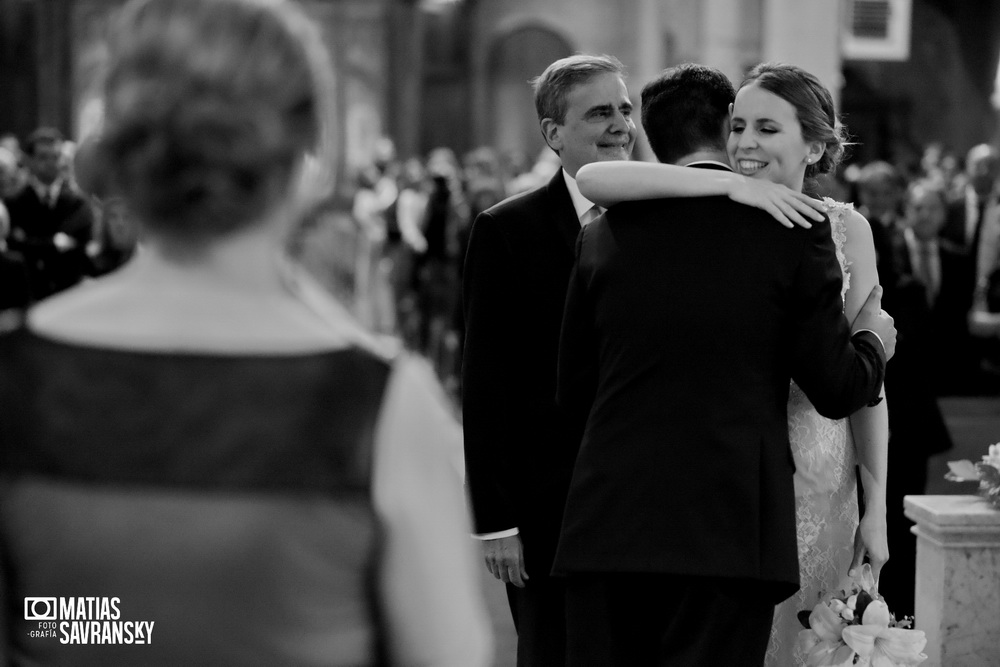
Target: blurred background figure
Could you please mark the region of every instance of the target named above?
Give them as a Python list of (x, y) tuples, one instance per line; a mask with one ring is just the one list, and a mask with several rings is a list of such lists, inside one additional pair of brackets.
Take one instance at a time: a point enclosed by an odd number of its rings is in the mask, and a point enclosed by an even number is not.
[(528, 191), (543, 185), (549, 181), (560, 168), (559, 156), (552, 150), (545, 148), (538, 155), (530, 170), (520, 173), (512, 179), (508, 189), (510, 195)]
[(894, 166), (884, 161), (877, 161), (868, 164), (860, 169), (855, 183), (859, 212), (867, 218), (871, 225), (877, 258), (877, 265), (880, 281), (886, 298), (898, 282), (899, 256), (902, 251), (902, 240), (901, 233), (906, 183), (900, 171)]
[(0, 199), (5, 201), (10, 199), (20, 192), (27, 182), (27, 174), (21, 163), (20, 150), (15, 143), (13, 148), (0, 144)]
[(382, 333), (395, 333), (395, 303), (391, 291), (389, 264), (383, 258), (391, 230), (394, 242), (399, 233), (395, 221), (395, 210), (398, 194), (398, 190), (394, 176), (378, 165), (374, 164), (361, 170), (358, 175), (357, 186), (353, 196), (352, 215), (358, 227), (357, 264), (355, 275), (355, 304), (357, 313), (361, 321), (372, 330)]
[[(952, 440), (936, 398), (942, 376), (952, 358), (943, 352), (937, 306), (942, 298), (947, 299), (947, 289), (942, 295), (943, 262), (939, 251), (938, 234), (945, 221), (947, 205), (943, 187), (934, 180), (917, 181), (902, 193), (901, 213), (887, 230), (892, 254), (879, 257), (879, 272), (884, 290), (883, 307), (893, 315), (897, 331), (896, 353), (886, 370), (885, 387), (889, 410), (889, 439), (887, 488), (887, 535), (890, 558), (880, 579), (880, 592), (892, 601), (894, 613), (900, 616), (914, 614), (915, 536), (909, 531), (913, 523), (903, 514), (904, 496), (925, 494), (929, 457), (952, 448)], [(883, 174), (878, 178), (895, 178), (895, 170), (880, 164), (868, 174)], [(890, 284), (883, 275), (892, 275)]]
[(387, 244), (387, 256), (392, 263), (390, 281), (396, 302), (398, 331), (403, 340), (413, 349), (418, 349), (421, 325), (417, 290), (418, 286), (415, 270), (417, 258), (427, 251), (427, 240), (423, 235), (431, 184), (423, 163), (419, 158), (414, 157), (407, 160), (402, 166), (399, 181), (399, 193), (396, 206), (395, 217), (399, 233), (399, 240), (390, 238)]
[(62, 134), (51, 128), (40, 128), (29, 137), (24, 148), (29, 175), (25, 186), (5, 200), (11, 219), (10, 248), (23, 256), (27, 267), (33, 297), (40, 300), (76, 284), (84, 276), (86, 269), (85, 248), (90, 239), (93, 225), (93, 214), (88, 200), (76, 188), (69, 176)]
[(30, 310), (27, 326), (0, 336), (0, 466), (0, 539), (5, 547), (0, 583), (5, 600), (37, 595), (117, 597), (122, 620), (155, 623), (147, 645), (80, 646), (28, 637), (29, 622), (5, 605), (0, 660), (3, 664), (420, 665), (479, 667), (489, 663), (492, 651), (461, 485), (461, 433), (427, 364), (377, 341), (286, 256), (286, 239), (303, 213), (310, 152), (326, 165), (332, 158), (326, 124), (332, 116), (332, 72), (318, 30), (294, 4), (278, 0), (137, 0), (126, 5), (112, 31), (105, 89), (106, 113), (95, 166), (110, 174), (110, 196), (122, 197), (129, 215), (140, 221), (144, 248), (122, 269), (54, 296)]
[(942, 314), (947, 333), (964, 353), (956, 358), (953, 370), (946, 379), (945, 391), (949, 393), (975, 393), (994, 386), (995, 379), (983, 372), (984, 349), (969, 335), (968, 318), (972, 309), (978, 274), (977, 264), (985, 222), (990, 211), (998, 206), (997, 180), (1000, 175), (1000, 152), (990, 144), (979, 144), (970, 149), (966, 157), (964, 175), (965, 183), (961, 198), (950, 205), (946, 222), (940, 233), (941, 248), (950, 266), (947, 300), (940, 306), (945, 310)]
[(125, 264), (137, 251), (139, 243), (139, 232), (133, 216), (128, 213), (124, 198), (114, 193), (108, 172), (100, 163), (98, 140), (95, 135), (84, 140), (73, 153), (73, 174), (81, 174), (82, 178), (78, 184), (80, 191), (88, 197), (94, 217), (91, 239), (85, 249), (87, 260), (86, 275), (92, 277), (98, 277), (116, 270)]
[(86, 249), (89, 264), (87, 272), (89, 276), (102, 276), (118, 269), (128, 262), (137, 251), (139, 242), (138, 230), (127, 211), (125, 201), (121, 196), (107, 195), (103, 198), (94, 197), (92, 205), (95, 212), (96, 232)]
[(0, 317), (13, 311), (19, 313), (30, 304), (30, 295), (26, 268), (22, 255), (8, 248), (7, 239), (11, 229), (10, 216), (3, 200), (17, 192), (18, 186), (18, 165), (14, 152), (0, 145)]
[(431, 182), (423, 226), (423, 235), (426, 241), (426, 250), (416, 258), (417, 291), (422, 320), (419, 335), (419, 349), (431, 360), (448, 389), (455, 391), (458, 385), (459, 339), (456, 329), (460, 311), (459, 286), (460, 265), (464, 259), (462, 252), (462, 238), (467, 238), (469, 219), (469, 206), (465, 197), (460, 165), (453, 151), (446, 148), (439, 148), (432, 151), (427, 160), (427, 171)]

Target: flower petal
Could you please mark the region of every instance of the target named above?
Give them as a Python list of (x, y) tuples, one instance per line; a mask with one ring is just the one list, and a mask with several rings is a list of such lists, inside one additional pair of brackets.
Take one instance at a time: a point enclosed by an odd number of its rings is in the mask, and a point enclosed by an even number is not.
[(873, 596), (876, 589), (876, 584), (870, 563), (864, 563), (861, 568), (859, 580), (860, 588)]
[(843, 641), (860, 655), (865, 658), (871, 656), (875, 648), (876, 639), (879, 637), (881, 631), (885, 629), (877, 625), (852, 625), (843, 630)]
[(821, 603), (815, 606), (809, 618), (810, 627), (818, 636), (820, 640), (839, 642), (841, 641), (841, 634), (844, 625), (838, 615), (825, 603)]
[(872, 657), (874, 666), (876, 657), (884, 657), (888, 660), (887, 664), (893, 667), (917, 665), (928, 657), (921, 652), (927, 643), (924, 631), (892, 628), (888, 628), (881, 631), (875, 642), (875, 650)]
[(979, 473), (972, 462), (968, 460), (962, 460), (958, 461), (950, 461), (946, 463), (950, 469), (945, 478), (952, 481), (978, 481), (979, 477)]
[(807, 655), (805, 663), (811, 667), (850, 667), (853, 663), (856, 654), (850, 647), (840, 641), (834, 642), (822, 641), (813, 648)]
[(872, 600), (867, 606), (862, 616), (862, 625), (878, 625), (882, 627), (888, 627), (890, 620), (890, 613), (887, 605), (883, 602), (879, 600)]
[(816, 633), (816, 632), (810, 629), (800, 630), (797, 639), (797, 650), (803, 654), (809, 654), (815, 646), (822, 641)]

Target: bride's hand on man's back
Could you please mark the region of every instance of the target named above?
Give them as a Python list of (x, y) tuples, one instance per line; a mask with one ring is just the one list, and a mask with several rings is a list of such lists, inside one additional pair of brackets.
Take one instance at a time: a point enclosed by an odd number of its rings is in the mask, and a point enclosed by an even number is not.
[(790, 228), (797, 225), (807, 228), (811, 227), (811, 221), (822, 221), (824, 217), (823, 202), (779, 184), (770, 181), (737, 176), (732, 182), (728, 191), (728, 197), (733, 201), (764, 210), (770, 214), (783, 225)]

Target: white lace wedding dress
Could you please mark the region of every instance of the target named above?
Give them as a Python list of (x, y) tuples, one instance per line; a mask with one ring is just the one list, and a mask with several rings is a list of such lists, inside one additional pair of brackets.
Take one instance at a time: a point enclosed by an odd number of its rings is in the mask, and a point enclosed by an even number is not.
[[(790, 389), (788, 408), (789, 434), (796, 471), (794, 478), (796, 499), (798, 550), (801, 587), (797, 594), (776, 607), (765, 663), (766, 667), (798, 667), (806, 663), (796, 647), (798, 634), (803, 628), (797, 617), (799, 611), (812, 609), (823, 595), (835, 591), (847, 574), (853, 554), (854, 537), (859, 518), (856, 490), (855, 449), (847, 419), (831, 420), (821, 416), (794, 381)], [(854, 207), (826, 198), (824, 202), (831, 221), (832, 233), (844, 278), (842, 298), (849, 287), (850, 272), (843, 248), (846, 238), (844, 216)]]

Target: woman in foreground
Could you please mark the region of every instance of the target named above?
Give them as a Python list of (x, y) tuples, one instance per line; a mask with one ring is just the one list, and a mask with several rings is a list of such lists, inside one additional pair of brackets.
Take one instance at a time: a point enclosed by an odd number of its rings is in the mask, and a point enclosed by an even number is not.
[[(844, 421), (823, 418), (793, 382), (788, 403), (789, 435), (795, 465), (796, 506), (801, 587), (797, 594), (777, 607), (767, 657), (768, 666), (804, 665), (804, 657), (796, 649), (798, 634), (803, 628), (797, 617), (798, 611), (811, 610), (821, 596), (837, 591), (846, 581), (849, 571), (870, 559), (875, 578), (887, 559), (885, 494), (888, 433), (886, 401), (863, 409)], [(742, 177), (771, 181), (801, 192), (809, 177), (832, 171), (843, 151), (842, 131), (836, 117), (830, 94), (814, 76), (792, 65), (762, 64), (752, 70), (739, 88), (731, 110), (731, 132), (727, 148), (732, 166)], [(727, 194), (738, 175), (667, 165), (604, 161), (581, 168), (577, 179), (584, 196), (605, 207), (626, 199), (719, 194)], [(844, 280), (842, 293), (845, 317), (852, 322), (878, 280), (871, 230), (866, 220), (848, 204), (824, 200)], [(859, 522), (855, 469), (859, 464), (866, 508)]]
[[(332, 72), (317, 30), (296, 6), (279, 0), (141, 0), (125, 6), (111, 38), (100, 162), (143, 230), (143, 251), (119, 271), (48, 300), (30, 311), (26, 326), (0, 337), (0, 547), (0, 586), (9, 616), (0, 613), (0, 662), (16, 664), (271, 665), (486, 665), (492, 657), (489, 624), (481, 601), (459, 474), (460, 433), (427, 366), (377, 343), (283, 256), (284, 241), (302, 207), (302, 172), (310, 153), (331, 161), (325, 125), (332, 116)], [(37, 635), (46, 606), (20, 609), (22, 599), (55, 595), (60, 602), (96, 598), (81, 614), (61, 615), (52, 635)]]

